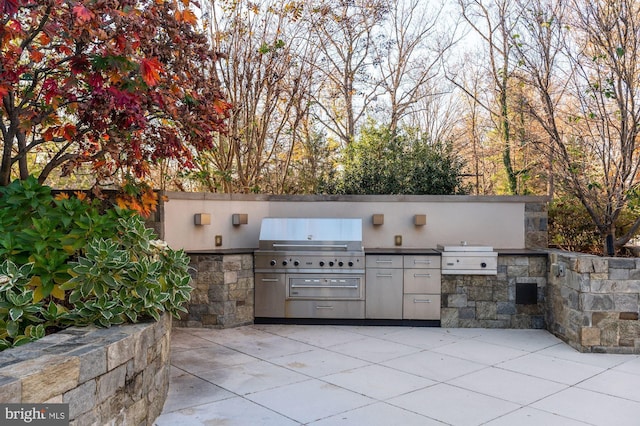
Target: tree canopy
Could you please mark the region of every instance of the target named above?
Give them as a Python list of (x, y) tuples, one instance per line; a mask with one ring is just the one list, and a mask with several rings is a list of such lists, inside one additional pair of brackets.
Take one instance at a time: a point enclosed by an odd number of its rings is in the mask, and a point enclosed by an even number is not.
[(211, 49), (206, 37), (197, 30), (197, 19), (188, 0), (123, 0), (119, 1), (97, 0), (88, 1), (52, 0), (0, 0), (0, 96), (2, 100), (0, 111), (1, 146), (0, 185), (7, 185), (15, 176), (23, 179), (34, 173), (42, 183), (56, 169), (64, 176), (88, 165), (96, 183), (108, 183), (116, 173), (123, 172), (138, 177), (146, 176), (154, 162), (163, 159), (173, 159), (183, 167), (190, 167), (195, 153), (213, 147), (213, 136), (222, 130), (230, 107), (222, 95), (214, 70), (218, 55)]
[(431, 141), (426, 137), (420, 135), (414, 130), (392, 130), (389, 126), (379, 125), (369, 122), (362, 130), (359, 138), (347, 147), (342, 162), (342, 169), (336, 177), (325, 189), (329, 192), (349, 194), (427, 194), (448, 195), (465, 193), (462, 183), (461, 171), (464, 163), (452, 150), (451, 145), (440, 141)]

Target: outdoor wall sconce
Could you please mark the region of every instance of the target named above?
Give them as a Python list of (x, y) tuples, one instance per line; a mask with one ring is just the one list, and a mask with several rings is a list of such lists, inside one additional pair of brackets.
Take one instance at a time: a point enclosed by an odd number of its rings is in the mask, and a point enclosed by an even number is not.
[(237, 214), (237, 213), (232, 215), (232, 224), (235, 226), (243, 225), (248, 223), (248, 214)]
[(372, 224), (375, 226), (379, 226), (384, 224), (384, 214), (373, 214), (372, 217)]
[(194, 224), (198, 226), (205, 225), (210, 225), (211, 223), (211, 215), (206, 213), (198, 213), (194, 215)]
[(414, 225), (417, 226), (425, 226), (426, 224), (426, 215), (424, 214), (416, 214), (414, 217)]

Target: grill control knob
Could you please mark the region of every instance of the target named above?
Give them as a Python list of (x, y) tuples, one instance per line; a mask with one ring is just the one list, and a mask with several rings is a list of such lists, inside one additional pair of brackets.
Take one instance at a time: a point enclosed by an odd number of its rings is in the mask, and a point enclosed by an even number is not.
[(337, 264), (341, 267), (344, 265), (344, 262), (341, 261)]
[(275, 260), (271, 260), (270, 263), (271, 266), (275, 266), (276, 265), (276, 261)]
[(349, 261), (348, 264), (348, 266), (352, 267), (354, 265), (352, 261)]
[(320, 265), (321, 267), (325, 265), (324, 261), (320, 261), (319, 263), (319, 267)]
[(299, 266), (299, 263), (301, 263), (297, 260), (295, 260), (294, 263), (295, 266)]
[(334, 266), (334, 262), (332, 261), (330, 261), (329, 264), (329, 266)]
[(285, 266), (289, 263), (285, 260), (283, 260), (282, 263), (283, 266)]
[(487, 266), (488, 265), (484, 262), (482, 262), (481, 265), (482, 268), (486, 268)]

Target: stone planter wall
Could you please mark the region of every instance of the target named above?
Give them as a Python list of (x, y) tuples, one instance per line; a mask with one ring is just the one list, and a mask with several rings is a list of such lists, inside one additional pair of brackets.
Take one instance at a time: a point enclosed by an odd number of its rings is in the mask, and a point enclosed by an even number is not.
[(550, 253), (550, 265), (547, 308), (548, 329), (577, 349), (584, 352), (630, 353), (640, 353), (640, 323), (639, 319), (640, 289), (640, 259), (632, 258), (609, 258), (557, 251)]
[[(498, 255), (498, 276), (468, 275), (442, 275), (442, 294), (441, 327), (519, 328), (545, 328), (545, 289), (547, 281), (547, 257), (545, 253), (531, 255)], [(538, 293), (534, 300), (527, 300), (525, 304), (517, 295), (519, 291)]]
[(164, 315), (159, 322), (154, 322), (117, 326), (107, 329), (73, 327), (21, 347), (0, 351), (0, 403), (69, 403), (70, 425), (152, 425), (161, 412), (168, 392), (170, 365), (170, 342), (171, 320), (170, 315)]
[(249, 253), (190, 253), (192, 272), (192, 285), (194, 289), (192, 293), (190, 302), (185, 306), (188, 312), (182, 315), (180, 320), (173, 322), (176, 327), (192, 327), (225, 328), (254, 323), (254, 293), (253, 252)]

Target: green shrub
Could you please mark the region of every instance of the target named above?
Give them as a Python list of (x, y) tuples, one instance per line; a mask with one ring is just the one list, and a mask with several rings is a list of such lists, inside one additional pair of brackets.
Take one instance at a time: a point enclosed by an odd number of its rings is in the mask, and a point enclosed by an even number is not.
[(166, 311), (177, 317), (190, 295), (189, 259), (183, 251), (172, 250), (144, 225), (143, 219), (134, 212), (116, 207), (102, 209), (100, 201), (88, 201), (81, 197), (53, 196), (50, 188), (41, 185), (33, 178), (15, 182), (0, 190), (0, 262), (0, 349), (25, 343), (42, 337), (46, 329), (93, 324), (107, 326), (149, 318), (159, 319), (159, 314)]

